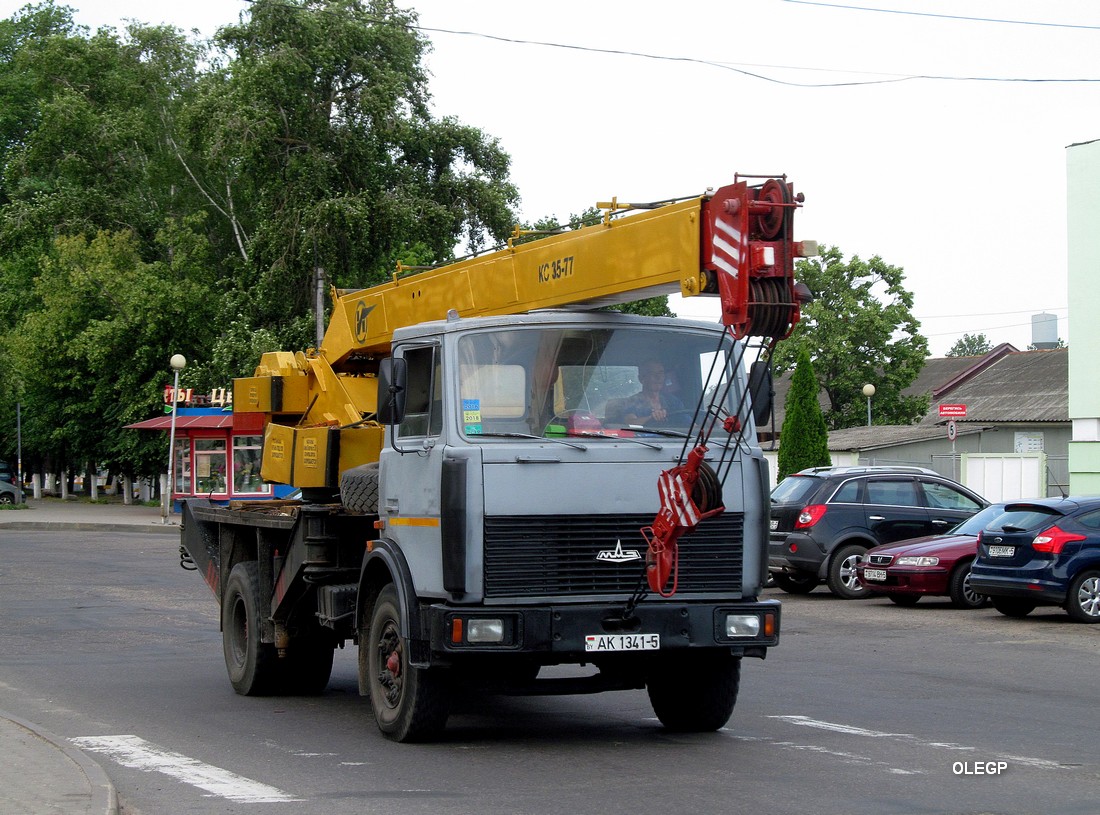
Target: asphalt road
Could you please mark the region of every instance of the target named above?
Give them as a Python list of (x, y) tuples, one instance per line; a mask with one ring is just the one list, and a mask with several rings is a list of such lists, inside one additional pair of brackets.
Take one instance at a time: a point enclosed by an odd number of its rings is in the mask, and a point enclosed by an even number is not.
[(575, 697), (491, 699), (463, 703), (441, 743), (420, 746), (391, 744), (376, 731), (368, 703), (357, 696), (354, 651), (339, 652), (329, 690), (317, 699), (247, 699), (234, 695), (225, 676), (215, 602), (199, 576), (180, 570), (173, 536), (136, 533), (3, 531), (0, 543), (0, 707), (73, 741), (103, 765), (116, 787), (126, 815), (173, 813), (465, 813), (555, 815), (559, 813), (1096, 813), (1100, 765), (1093, 748), (1099, 627), (1072, 624), (1060, 610), (1039, 611), (1026, 620), (1009, 620), (990, 610), (963, 613), (935, 600), (902, 609), (884, 600), (849, 602), (832, 599), (823, 588), (806, 597), (779, 596), (785, 601), (782, 642), (767, 661), (745, 660), (740, 701), (730, 724), (720, 733), (683, 736), (663, 732), (642, 691)]

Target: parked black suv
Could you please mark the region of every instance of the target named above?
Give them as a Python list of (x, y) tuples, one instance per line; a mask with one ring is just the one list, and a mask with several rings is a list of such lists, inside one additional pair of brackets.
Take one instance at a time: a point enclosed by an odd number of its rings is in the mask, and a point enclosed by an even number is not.
[(772, 492), (769, 552), (769, 568), (776, 585), (790, 593), (810, 593), (823, 579), (834, 595), (847, 599), (865, 598), (871, 592), (862, 585), (855, 568), (868, 548), (900, 540), (943, 533), (989, 504), (983, 498), (954, 481), (923, 467), (862, 466), (809, 468), (787, 477)]

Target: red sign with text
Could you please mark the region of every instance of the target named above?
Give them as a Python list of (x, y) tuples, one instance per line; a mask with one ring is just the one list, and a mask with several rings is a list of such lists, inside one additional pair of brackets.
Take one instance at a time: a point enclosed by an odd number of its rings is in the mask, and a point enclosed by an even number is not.
[(967, 404), (939, 404), (939, 417), (945, 417), (962, 418), (967, 415)]

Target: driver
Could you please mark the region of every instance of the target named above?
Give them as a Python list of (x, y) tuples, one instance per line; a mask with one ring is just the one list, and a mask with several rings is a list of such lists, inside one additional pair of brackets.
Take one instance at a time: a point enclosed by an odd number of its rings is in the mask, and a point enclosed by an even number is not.
[(641, 425), (663, 422), (669, 413), (684, 409), (682, 402), (675, 395), (665, 392), (666, 377), (664, 365), (658, 360), (652, 359), (644, 362), (639, 369), (639, 374), (642, 390), (634, 395), (617, 401), (613, 408), (608, 410), (608, 418), (620, 417), (624, 423)]

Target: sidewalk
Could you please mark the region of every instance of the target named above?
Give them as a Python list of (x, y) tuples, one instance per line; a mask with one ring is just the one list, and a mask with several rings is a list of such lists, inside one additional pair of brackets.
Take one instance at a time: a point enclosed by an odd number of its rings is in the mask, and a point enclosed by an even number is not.
[(59, 531), (72, 530), (85, 530), (165, 532), (178, 536), (180, 517), (179, 513), (171, 513), (167, 524), (163, 523), (160, 506), (149, 507), (138, 504), (124, 505), (120, 500), (108, 499), (108, 503), (92, 503), (86, 499), (76, 498), (63, 499), (50, 497), (39, 499), (28, 498), (25, 509), (0, 509), (0, 529), (30, 529)]
[[(118, 815), (118, 802), (114, 786), (101, 766), (73, 745), (33, 724), (0, 709), (0, 754), (5, 758), (0, 764), (0, 815)], [(93, 503), (79, 499), (28, 499), (26, 509), (0, 509), (0, 554), (6, 537), (13, 530), (149, 532), (179, 535), (180, 514), (172, 514), (164, 525), (160, 508), (118, 503)]]

